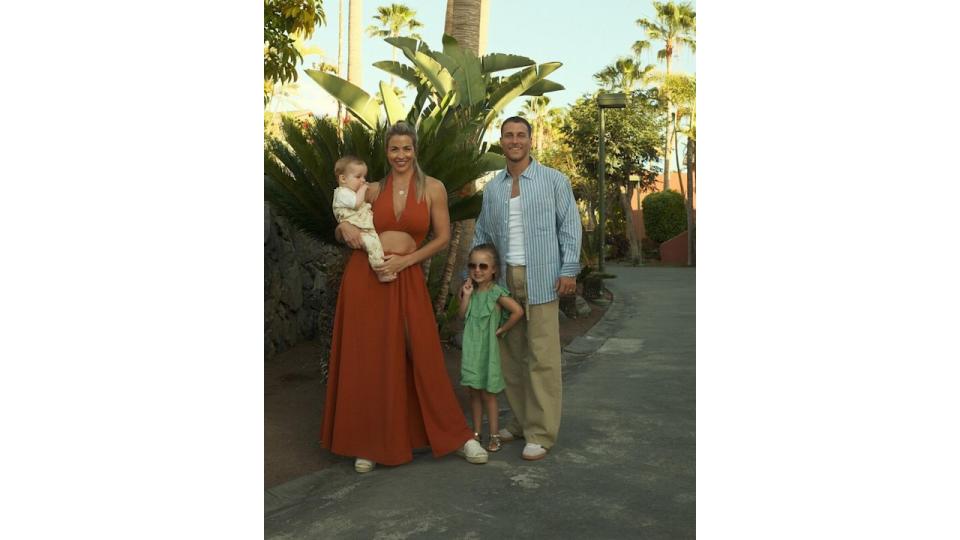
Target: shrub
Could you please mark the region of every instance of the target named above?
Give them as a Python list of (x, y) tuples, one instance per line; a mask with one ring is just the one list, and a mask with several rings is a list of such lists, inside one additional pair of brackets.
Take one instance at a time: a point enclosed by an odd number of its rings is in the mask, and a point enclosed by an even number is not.
[(663, 242), (677, 235), (686, 230), (686, 212), (684, 198), (679, 192), (674, 191), (654, 192), (642, 199), (643, 218), (647, 236), (657, 242)]

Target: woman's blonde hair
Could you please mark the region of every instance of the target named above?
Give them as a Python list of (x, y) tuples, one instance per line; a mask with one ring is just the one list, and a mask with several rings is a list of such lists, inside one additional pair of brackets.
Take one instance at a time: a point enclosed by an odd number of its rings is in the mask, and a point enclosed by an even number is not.
[(389, 146), (389, 142), (392, 137), (397, 136), (406, 136), (410, 137), (414, 148), (414, 165), (416, 192), (418, 202), (422, 202), (426, 189), (426, 176), (419, 164), (418, 155), (418, 142), (416, 130), (404, 121), (398, 121), (389, 127), (385, 135), (385, 151)]

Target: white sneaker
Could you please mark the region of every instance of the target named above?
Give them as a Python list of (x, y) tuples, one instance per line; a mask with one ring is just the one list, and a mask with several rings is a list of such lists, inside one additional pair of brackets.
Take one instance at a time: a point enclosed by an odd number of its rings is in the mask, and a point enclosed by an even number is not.
[(471, 437), (461, 449), (457, 451), (457, 454), (464, 457), (469, 463), (478, 464), (483, 464), (487, 463), (489, 457), (487, 451), (475, 440)]
[(505, 428), (501, 428), (498, 432), (501, 442), (510, 442), (521, 437), (515, 436), (512, 432)]
[(548, 451), (548, 450), (538, 444), (531, 443), (527, 443), (524, 448), (522, 454), (522, 459), (533, 461), (541, 459), (545, 457)]
[(369, 472), (373, 470), (375, 466), (375, 462), (365, 459), (361, 458), (357, 458), (355, 462), (355, 471), (359, 473), (365, 473)]

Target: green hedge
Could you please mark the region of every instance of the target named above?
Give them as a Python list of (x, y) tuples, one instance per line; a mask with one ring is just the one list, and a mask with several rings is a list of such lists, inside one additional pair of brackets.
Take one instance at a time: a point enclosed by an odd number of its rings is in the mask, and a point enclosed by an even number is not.
[(686, 213), (684, 197), (678, 192), (672, 191), (650, 193), (642, 200), (643, 218), (647, 236), (656, 242), (663, 242), (677, 235), (686, 230)]

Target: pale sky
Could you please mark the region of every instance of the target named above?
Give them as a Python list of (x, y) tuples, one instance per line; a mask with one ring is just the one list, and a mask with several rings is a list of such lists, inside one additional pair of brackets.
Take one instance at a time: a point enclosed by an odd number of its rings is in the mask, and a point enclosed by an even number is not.
[[(565, 90), (546, 94), (551, 100), (551, 108), (570, 104), (583, 94), (594, 91), (598, 86), (592, 75), (621, 56), (632, 55), (631, 47), (634, 42), (645, 38), (645, 32), (634, 22), (641, 17), (653, 19), (654, 11), (651, 3), (645, 0), (596, 0), (589, 2), (578, 0), (491, 0), (487, 48), (486, 53), (496, 52), (522, 55), (539, 62), (558, 61), (564, 64), (548, 78), (563, 85)], [(433, 50), (440, 50), (445, 13), (446, 0), (407, 0), (402, 3), (416, 11), (416, 18), (425, 26), (419, 31)], [(271, 103), (270, 110), (308, 109), (320, 114), (336, 109), (335, 101), (311, 79), (300, 70), (299, 94), (292, 103)], [(379, 38), (370, 38), (364, 34), (362, 61), (364, 68), (362, 86), (370, 94), (377, 92), (379, 80), (389, 80), (389, 74), (371, 65), (376, 61), (390, 60), (392, 47)], [(323, 5), (327, 18), (327, 24), (318, 28), (309, 43), (321, 47), (325, 53), (324, 61), (336, 65), (338, 28), (338, 1), (324, 0)], [(685, 49), (674, 57), (673, 68), (675, 72), (695, 73), (695, 56)], [(363, 0), (364, 28), (374, 23), (373, 17), (377, 7), (389, 5), (389, 0)], [(527, 98), (519, 97), (506, 108), (507, 116), (515, 113)], [(656, 64), (655, 51), (663, 46), (654, 42), (653, 50), (643, 62)], [(398, 50), (398, 62), (410, 64)], [(307, 64), (320, 60), (314, 56), (304, 58)], [(346, 49), (343, 62), (346, 68)], [(345, 12), (344, 27), (348, 23)], [(657, 69), (664, 69), (662, 62)]]

